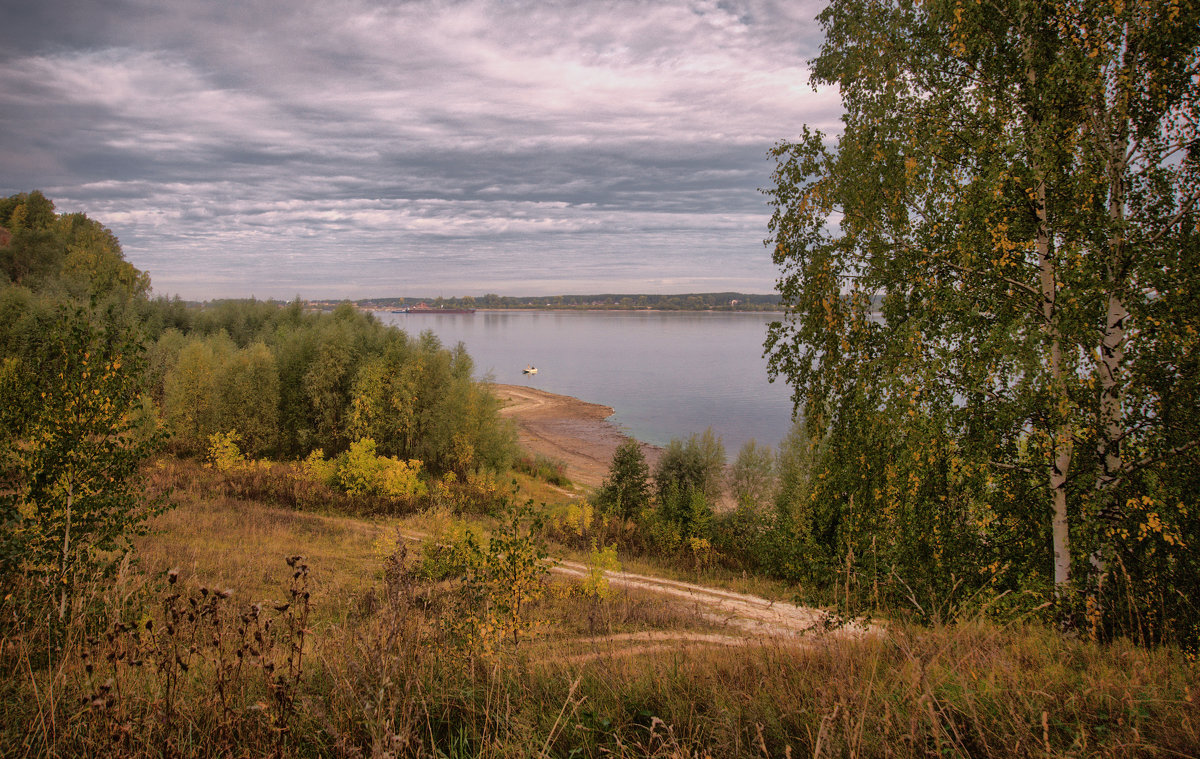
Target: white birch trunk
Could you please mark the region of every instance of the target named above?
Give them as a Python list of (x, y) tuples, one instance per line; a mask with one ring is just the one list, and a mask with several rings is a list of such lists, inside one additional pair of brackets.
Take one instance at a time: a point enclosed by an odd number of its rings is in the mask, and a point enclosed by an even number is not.
[[(1120, 102), (1106, 109), (1120, 124), (1119, 128), (1110, 130), (1111, 137), (1106, 136), (1108, 180), (1108, 212), (1111, 230), (1107, 244), (1106, 282), (1107, 296), (1105, 324), (1099, 347), (1100, 394), (1098, 408), (1098, 429), (1099, 433), (1098, 454), (1100, 468), (1096, 483), (1097, 496), (1100, 500), (1100, 529), (1119, 521), (1122, 511), (1114, 488), (1123, 471), (1121, 440), (1124, 434), (1122, 369), (1128, 333), (1129, 313), (1122, 298), (1125, 283), (1126, 244), (1123, 227), (1125, 219), (1125, 176), (1127, 168), (1128, 137), (1127, 120)], [(1093, 563), (1099, 572), (1102, 585), (1107, 568), (1106, 538), (1102, 535)], [(1107, 114), (1101, 113), (1094, 118), (1095, 123), (1108, 124)]]

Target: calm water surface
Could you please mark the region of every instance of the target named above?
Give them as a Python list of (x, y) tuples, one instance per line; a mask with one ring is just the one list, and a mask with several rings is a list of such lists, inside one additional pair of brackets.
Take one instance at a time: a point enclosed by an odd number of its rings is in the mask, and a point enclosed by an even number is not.
[[(772, 314), (680, 312), (478, 312), (469, 315), (377, 314), (386, 323), (395, 324), (413, 336), (430, 329), (448, 346), (462, 341), (475, 362), (477, 376), (488, 374), (498, 383), (527, 385), (613, 407), (616, 414), (609, 419), (635, 438), (658, 445), (710, 428), (721, 436), (731, 460), (750, 438), (775, 447), (791, 427), (790, 389), (781, 381), (769, 384), (762, 346)], [(536, 376), (521, 373), (528, 364), (539, 368)]]

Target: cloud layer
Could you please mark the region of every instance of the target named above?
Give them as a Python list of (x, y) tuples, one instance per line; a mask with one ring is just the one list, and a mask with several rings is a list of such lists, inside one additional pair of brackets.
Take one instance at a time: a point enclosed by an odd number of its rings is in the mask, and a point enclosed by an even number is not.
[(835, 130), (838, 113), (837, 93), (811, 89), (805, 64), (819, 45), (818, 3), (763, 0), (563, 2), (510, 0), (196, 3), (192, 0), (121, 0), (102, 3), (52, 0), (0, 13), (0, 192), (42, 189), (64, 210), (82, 210), (114, 228), (134, 264), (150, 271), (157, 291), (197, 298), (240, 296), (291, 297), (622, 291), (665, 292), (733, 289), (768, 292), (776, 275), (761, 243), (768, 211), (758, 189), (770, 181), (766, 151), (776, 140), (796, 136), (802, 123)]

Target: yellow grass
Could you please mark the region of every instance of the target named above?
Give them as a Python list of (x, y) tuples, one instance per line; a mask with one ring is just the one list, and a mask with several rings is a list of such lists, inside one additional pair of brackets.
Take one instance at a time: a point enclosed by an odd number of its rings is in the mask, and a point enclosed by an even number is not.
[[(154, 520), (151, 533), (137, 541), (140, 564), (99, 593), (128, 594), (139, 583), (151, 590), (144, 612), (158, 619), (173, 588), (194, 599), (198, 585), (234, 591), (221, 627), (200, 627), (190, 665), (168, 697), (161, 668), (104, 663), (113, 639), (72, 637), (52, 668), (39, 669), (33, 638), (10, 635), (0, 642), (4, 689), (0, 693), (0, 755), (566, 756), (681, 757), (687, 756), (1050, 757), (1194, 756), (1200, 740), (1200, 679), (1196, 663), (1177, 651), (1082, 643), (1035, 625), (1000, 626), (980, 620), (933, 630), (892, 624), (887, 634), (854, 640), (833, 638), (757, 639), (698, 617), (694, 610), (650, 593), (613, 592), (605, 599), (584, 597), (572, 581), (556, 580), (533, 608), (534, 633), (487, 656), (457, 646), (444, 623), (455, 611), (456, 582), (429, 583), (408, 572), (385, 579), (383, 551), (395, 529), (433, 529), (448, 515), (363, 519), (329, 513), (301, 512), (229, 496), (218, 475), (191, 463), (168, 462), (154, 476), (159, 485), (174, 481), (176, 508)], [(303, 631), (303, 671), (277, 689), (264, 660), (235, 671), (231, 644), (219, 657), (203, 644), (210, 629), (235, 640), (251, 601), (286, 601), (291, 572), (284, 557), (303, 554), (311, 571), (312, 620)], [(273, 671), (286, 671), (287, 654), (300, 632), (286, 612), (262, 611), (274, 621)], [(120, 698), (103, 691), (108, 666), (123, 676)], [(181, 584), (168, 587), (163, 572), (178, 566)], [(84, 672), (89, 661), (98, 664), (97, 677)], [(216, 691), (221, 671), (233, 678)], [(101, 706), (79, 704), (80, 693)]]

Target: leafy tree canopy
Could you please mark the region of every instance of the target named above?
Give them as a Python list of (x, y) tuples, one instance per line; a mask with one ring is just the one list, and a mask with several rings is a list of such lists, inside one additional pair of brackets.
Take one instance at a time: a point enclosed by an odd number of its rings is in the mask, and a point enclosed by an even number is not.
[[(839, 86), (846, 112), (836, 141), (813, 129), (775, 148), (770, 239), (787, 316), (771, 328), (767, 345), (773, 374), (789, 379), (815, 439), (828, 440), (812, 498), (842, 504), (834, 523), (843, 554), (883, 540), (891, 559), (931, 589), (971, 576), (1004, 588), (1054, 594), (1067, 608), (1071, 586), (1086, 587), (1087, 611), (1096, 626), (1112, 623), (1107, 597), (1120, 585), (1157, 630), (1189, 624), (1169, 587), (1189, 595), (1200, 589), (1200, 567), (1178, 546), (1200, 537), (1194, 509), (1200, 399), (1200, 249), (1197, 222), (1200, 5), (1194, 2), (834, 0), (820, 18), (827, 37), (813, 68), (815, 83)], [(882, 296), (882, 319), (871, 314), (870, 300)]]
[(56, 215), (53, 203), (37, 190), (0, 199), (0, 267), (9, 282), (36, 290), (59, 290), (70, 296), (87, 298), (144, 296), (149, 288), (149, 277), (126, 261), (116, 237), (104, 226), (80, 213)]
[(600, 507), (628, 519), (635, 517), (650, 505), (649, 468), (638, 441), (631, 439), (627, 439), (619, 445), (614, 454), (607, 477), (597, 493), (597, 502)]

